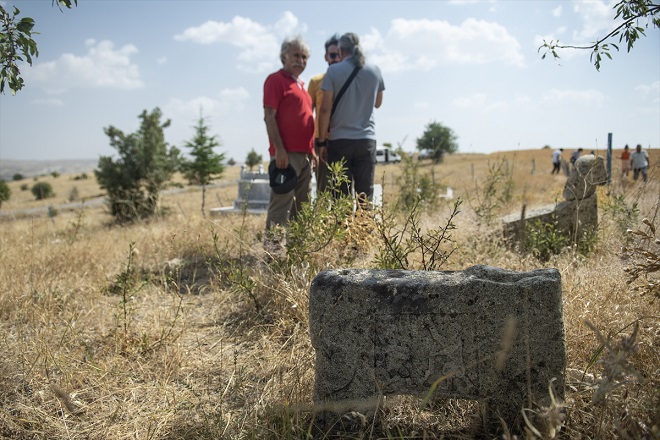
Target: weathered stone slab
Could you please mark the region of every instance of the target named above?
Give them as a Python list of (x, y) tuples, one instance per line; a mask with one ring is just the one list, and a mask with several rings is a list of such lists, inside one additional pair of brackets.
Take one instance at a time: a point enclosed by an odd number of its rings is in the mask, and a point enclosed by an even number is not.
[(564, 188), (563, 195), (564, 199), (568, 201), (575, 200), (581, 200), (589, 197), (594, 194), (598, 185), (603, 185), (607, 183), (608, 178), (604, 163), (604, 159), (600, 156), (586, 155), (581, 157), (576, 161), (573, 169), (568, 178)]
[[(487, 403), (490, 416), (497, 424), (497, 413), (512, 426), (519, 423), (518, 416), (521, 409), (547, 400), (550, 380), (555, 377), (558, 394), (563, 395), (565, 350), (560, 273), (553, 268), (521, 273), (485, 266), (475, 266), (465, 270), (453, 272), (386, 270), (330, 270), (321, 272), (312, 282), (310, 296), (310, 338), (316, 351), (316, 370), (314, 401), (319, 404), (346, 402), (345, 412), (355, 408), (358, 402), (384, 395), (427, 393), (436, 382), (436, 396), (479, 400)], [(503, 341), (509, 320), (515, 323), (513, 337)], [(499, 354), (502, 362), (496, 363)]]
[(503, 237), (511, 244), (524, 244), (525, 224), (529, 222), (538, 222), (556, 225), (556, 230), (562, 232), (572, 242), (577, 242), (588, 233), (592, 232), (597, 228), (598, 220), (597, 197), (595, 192), (586, 198), (581, 200), (566, 201), (536, 209), (528, 214), (524, 219), (516, 219), (515, 215), (503, 218)]
[(584, 155), (577, 160), (568, 178), (563, 191), (564, 201), (555, 205), (547, 206), (528, 212), (523, 219), (518, 215), (513, 215), (503, 218), (503, 237), (511, 247), (525, 247), (525, 223), (538, 221), (548, 224), (556, 224), (556, 230), (563, 234), (573, 242), (578, 242), (584, 237), (586, 232), (596, 231), (598, 223), (598, 211), (596, 187), (607, 183), (607, 174), (602, 156)]

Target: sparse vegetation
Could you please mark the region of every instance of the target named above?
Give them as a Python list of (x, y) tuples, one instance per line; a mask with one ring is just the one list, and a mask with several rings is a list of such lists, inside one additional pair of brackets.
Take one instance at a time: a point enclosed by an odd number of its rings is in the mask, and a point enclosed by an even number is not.
[[(544, 438), (653, 439), (658, 431), (660, 333), (657, 312), (660, 169), (651, 167), (648, 184), (628, 184), (619, 199), (608, 202), (607, 188), (598, 188), (602, 212), (599, 236), (587, 256), (569, 246), (545, 262), (506, 250), (498, 239), (499, 223), (477, 222), (476, 203), (439, 202), (433, 211), (418, 203), (414, 210), (394, 212), (404, 164), (378, 168), (384, 172), (384, 209), (334, 215), (332, 205), (313, 205), (293, 232), (290, 251), (283, 259), (269, 260), (263, 248), (264, 217), (245, 214), (205, 219), (199, 214), (200, 190), (163, 195), (162, 205), (177, 206), (170, 215), (111, 228), (101, 205), (70, 211), (61, 210), (54, 223), (44, 214), (22, 218), (1, 217), (0, 324), (4, 354), (0, 359), (0, 438), (89, 438), (302, 439), (311, 439), (313, 414), (314, 351), (309, 339), (308, 300), (310, 282), (322, 268), (373, 268), (384, 246), (383, 236), (393, 243), (396, 237), (417, 237), (420, 248), (391, 255), (410, 269), (432, 268), (430, 239), (439, 245), (433, 254), (439, 270), (461, 270), (478, 262), (518, 271), (554, 266), (561, 271), (567, 351), (566, 396), (554, 396), (551, 406), (523, 408), (529, 421), (525, 432), (511, 432), (507, 438)], [(364, 426), (362, 439), (471, 438), (478, 411), (473, 401), (423, 401), (423, 396), (391, 396), (375, 421)], [(465, 188), (473, 188), (471, 166), (477, 176), (487, 176), (491, 165), (507, 157), (513, 188), (509, 202), (498, 206), (493, 217), (523, 205), (551, 204), (562, 191), (564, 179), (523, 169), (531, 157), (546, 158), (547, 152), (540, 149), (530, 153), (448, 156), (435, 177), (439, 183), (452, 185), (458, 198), (467, 199)], [(44, 206), (18, 191), (2, 211)], [(102, 194), (93, 179), (76, 183), (82, 198)], [(230, 200), (236, 197), (236, 187), (209, 188), (209, 198)], [(62, 178), (49, 181), (56, 191), (66, 195), (71, 181)], [(432, 164), (422, 162), (416, 172), (421, 176), (430, 174)], [(651, 163), (657, 163), (660, 151), (652, 150)], [(7, 182), (12, 190), (22, 183)], [(380, 233), (380, 224), (392, 226)]]
[(503, 214), (503, 210), (512, 201), (515, 184), (513, 180), (509, 162), (505, 157), (496, 163), (488, 164), (488, 169), (486, 174), (482, 178), (475, 180), (474, 189), (468, 196), (469, 202), (480, 221), (490, 224), (496, 217)]
[(68, 200), (72, 202), (73, 201), (75, 201), (79, 199), (79, 192), (78, 188), (74, 186), (71, 189), (69, 192)]
[(37, 200), (41, 200), (52, 197), (54, 196), (53, 189), (51, 184), (47, 182), (37, 182), (32, 186), (31, 191), (34, 196)]
[(395, 209), (405, 212), (411, 212), (412, 208), (420, 204), (422, 208), (433, 210), (438, 207), (440, 192), (443, 188), (441, 184), (435, 181), (434, 171), (432, 167), (430, 173), (422, 173), (420, 163), (405, 155), (401, 155), (402, 159), (401, 174), (396, 178), (400, 188), (397, 198)]
[(7, 184), (3, 179), (0, 179), (0, 209), (1, 207), (3, 202), (5, 202), (9, 200), (11, 196), (11, 190)]

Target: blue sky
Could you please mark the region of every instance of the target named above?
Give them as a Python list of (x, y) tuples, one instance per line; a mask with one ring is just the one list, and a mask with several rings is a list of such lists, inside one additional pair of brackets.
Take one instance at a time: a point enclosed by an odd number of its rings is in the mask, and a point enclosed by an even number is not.
[(401, 144), (406, 151), (413, 151), (427, 123), (436, 120), (456, 132), (460, 152), (483, 152), (550, 147), (604, 149), (611, 131), (615, 148), (640, 143), (646, 148), (660, 147), (660, 31), (650, 29), (628, 54), (624, 45), (597, 71), (589, 60), (589, 51), (562, 50), (560, 60), (542, 59), (538, 49), (544, 39), (558, 39), (564, 44), (588, 44), (614, 27), (614, 1), (497, 0), (485, 1), (271, 1), (79, 0), (78, 7), (61, 12), (47, 0), (0, 1), (6, 10), (16, 5), (24, 16), (35, 18), (39, 56), (32, 66), (22, 68), (27, 87), (15, 95), (0, 95), (0, 159), (93, 159), (114, 153), (102, 128), (112, 125), (127, 133), (137, 130), (141, 111), (159, 107), (173, 124), (165, 130), (166, 141), (184, 150), (183, 143), (192, 138), (201, 107), (213, 134), (218, 134), (222, 145), (216, 150), (241, 162), (252, 148), (266, 157), (268, 145), (262, 110), (262, 86), (267, 75), (280, 68), (279, 47), (285, 36), (301, 34), (313, 49), (303, 80), (325, 70), (323, 43), (332, 33), (356, 32), (360, 37), (369, 61), (381, 67), (386, 88), (382, 107), (376, 111), (376, 129), (379, 143)]

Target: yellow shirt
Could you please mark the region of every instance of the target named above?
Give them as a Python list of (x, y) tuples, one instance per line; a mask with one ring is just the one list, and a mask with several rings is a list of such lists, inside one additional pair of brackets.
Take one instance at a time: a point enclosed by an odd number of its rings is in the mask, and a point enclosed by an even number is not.
[(309, 80), (308, 92), (312, 99), (312, 103), (315, 116), (315, 138), (319, 138), (318, 133), (319, 113), (321, 105), (323, 98), (323, 92), (321, 88), (322, 81), (325, 74), (324, 72), (313, 77)]

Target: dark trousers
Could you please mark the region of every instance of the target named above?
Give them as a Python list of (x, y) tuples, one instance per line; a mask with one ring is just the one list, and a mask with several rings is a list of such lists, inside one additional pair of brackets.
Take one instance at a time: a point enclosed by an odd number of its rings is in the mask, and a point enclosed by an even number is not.
[[(356, 196), (358, 197), (362, 194), (366, 195), (368, 200), (372, 200), (376, 160), (376, 141), (369, 139), (337, 139), (328, 141), (328, 162), (331, 164), (344, 160), (345, 173), (349, 181), (353, 183), (353, 188)], [(346, 183), (340, 187), (343, 194), (347, 195), (351, 193), (351, 189)]]
[(561, 162), (553, 162), (553, 169), (551, 173), (551, 174), (555, 174), (555, 173), (559, 174), (560, 172), (560, 168)]

